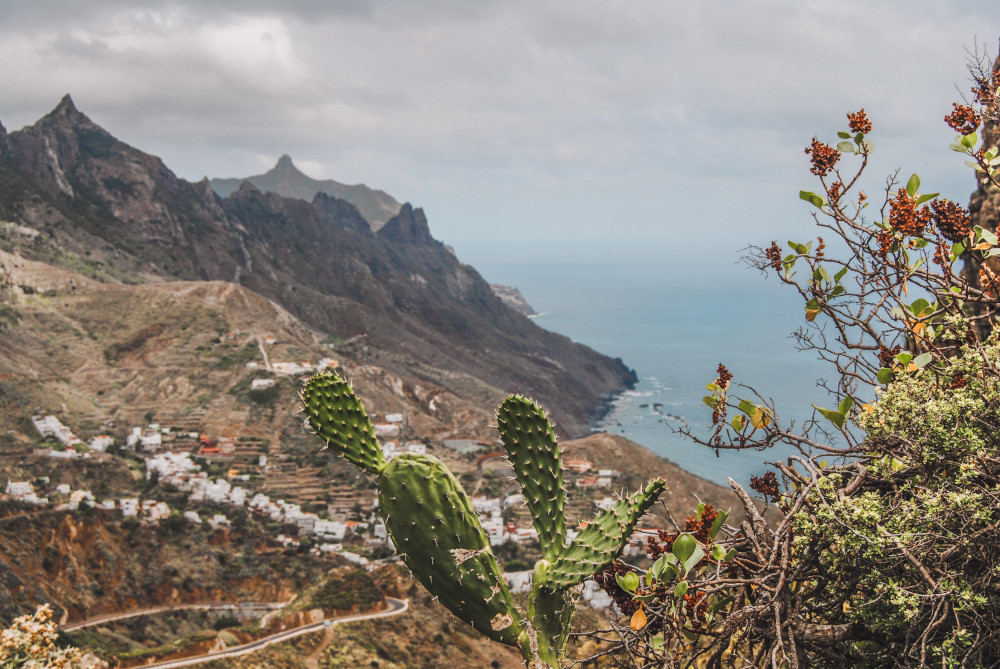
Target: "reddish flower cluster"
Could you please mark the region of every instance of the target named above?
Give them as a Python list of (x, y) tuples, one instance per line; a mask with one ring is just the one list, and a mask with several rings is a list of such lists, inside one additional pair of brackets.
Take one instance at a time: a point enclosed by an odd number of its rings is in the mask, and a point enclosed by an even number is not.
[(967, 379), (963, 374), (959, 373), (954, 376), (951, 381), (951, 388), (956, 389), (962, 388), (967, 385)]
[(727, 388), (733, 376), (721, 362), (717, 369), (717, 375), (716, 384), (721, 388)]
[(1000, 69), (994, 71), (991, 77), (976, 80), (977, 86), (971, 89), (976, 102), (985, 107), (990, 107), (996, 103), (996, 91), (1000, 84)]
[(763, 495), (772, 502), (777, 503), (780, 499), (780, 495), (777, 478), (775, 472), (767, 472), (763, 477), (751, 476), (750, 487), (754, 490)]
[(979, 283), (981, 288), (987, 296), (995, 299), (997, 296), (997, 289), (1000, 284), (1000, 277), (990, 268), (986, 266), (981, 266), (979, 273)]
[(839, 201), (844, 191), (844, 187), (841, 181), (837, 181), (828, 188), (827, 192), (831, 203), (835, 203)]
[(917, 210), (915, 197), (910, 196), (906, 189), (900, 188), (895, 199), (890, 202), (890, 209), (889, 224), (892, 229), (901, 233), (906, 236), (921, 237), (931, 220), (931, 213), (926, 205)]
[(825, 256), (825, 243), (822, 237), (817, 237), (818, 243), (815, 253), (815, 257), (817, 261), (822, 260)]
[(853, 132), (858, 133), (866, 134), (870, 133), (872, 129), (872, 125), (869, 119), (868, 120), (864, 107), (856, 113), (848, 113), (847, 116), (849, 122), (849, 126)]
[(880, 345), (878, 357), (879, 359), (880, 367), (892, 369), (894, 362), (894, 357), (901, 352), (901, 345), (894, 346), (890, 349)]
[(946, 199), (932, 201), (931, 206), (934, 211), (932, 217), (942, 235), (951, 242), (959, 242), (967, 239), (971, 231), (971, 222), (969, 212), (959, 205)]
[(944, 267), (950, 266), (950, 248), (947, 244), (941, 243), (937, 243), (932, 260), (934, 264)]
[(969, 106), (953, 103), (954, 111), (943, 119), (955, 131), (962, 135), (967, 135), (971, 134), (977, 130), (982, 120), (981, 116), (976, 110)]
[(767, 258), (770, 262), (772, 268), (780, 272), (783, 268), (781, 251), (776, 242), (777, 241), (772, 241), (770, 246), (767, 249), (765, 253)]
[(813, 138), (810, 147), (805, 149), (805, 154), (812, 154), (810, 172), (818, 176), (822, 177), (826, 176), (829, 171), (833, 169), (840, 157), (840, 152), (834, 148)]

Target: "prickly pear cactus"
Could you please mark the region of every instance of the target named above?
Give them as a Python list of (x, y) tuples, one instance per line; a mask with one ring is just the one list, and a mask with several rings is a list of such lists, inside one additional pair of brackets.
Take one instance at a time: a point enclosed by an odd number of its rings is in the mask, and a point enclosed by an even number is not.
[(517, 610), (468, 495), (445, 465), (430, 455), (404, 454), (386, 463), (362, 404), (345, 380), (327, 372), (314, 377), (303, 387), (302, 402), (310, 427), (332, 449), (357, 466), (376, 476), (381, 514), (395, 546), (415, 577), (450, 610), (491, 639), (520, 648), (528, 669), (559, 667), (576, 605), (577, 586), (620, 556), (639, 520), (666, 488), (659, 479), (596, 517), (570, 542), (565, 519), (565, 493), (561, 457), (553, 428), (543, 410), (531, 400), (517, 395), (507, 398), (497, 412), (498, 429), (540, 540), (543, 559), (536, 564), (525, 616)]
[(378, 479), (379, 506), (389, 533), (407, 565), (416, 578), (452, 612), (492, 639), (515, 646), (521, 627), (521, 621), (489, 543), (466, 492), (445, 465), (430, 455), (402, 454), (391, 461)]

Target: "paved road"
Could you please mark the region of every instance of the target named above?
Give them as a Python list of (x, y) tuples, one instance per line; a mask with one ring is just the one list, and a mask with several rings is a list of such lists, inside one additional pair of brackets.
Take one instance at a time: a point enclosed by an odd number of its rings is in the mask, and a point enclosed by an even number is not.
[(386, 597), (389, 606), (387, 610), (370, 613), (328, 619), (271, 635), (253, 642), (204, 655), (143, 665), (141, 669), (170, 669), (198, 664), (226, 658), (230, 658), (252, 653), (272, 644), (281, 642), (337, 624), (398, 615), (408, 610), (408, 600), (402, 600)]
[(114, 613), (97, 616), (75, 623), (59, 626), (63, 632), (71, 632), (80, 629), (109, 622), (142, 616), (191, 609), (218, 610), (251, 611), (272, 611), (280, 609), (287, 605), (287, 602), (258, 602), (241, 604), (235, 603), (218, 603), (186, 604), (148, 608), (120, 613)]

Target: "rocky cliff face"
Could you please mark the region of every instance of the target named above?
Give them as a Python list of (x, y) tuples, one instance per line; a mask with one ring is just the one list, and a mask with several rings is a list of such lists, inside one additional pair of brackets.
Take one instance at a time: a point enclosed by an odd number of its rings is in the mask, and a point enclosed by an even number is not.
[(48, 246), (61, 251), (44, 255), (41, 244), (21, 249), (27, 256), (66, 265), (73, 256), (86, 274), (103, 281), (142, 282), (184, 279), (223, 280), (240, 284), (276, 302), (301, 320), (340, 341), (363, 336), (368, 347), (391, 354), (388, 364), (491, 406), (505, 393), (515, 391), (533, 395), (550, 409), (565, 435), (583, 434), (603, 397), (634, 381), (634, 374), (621, 363), (542, 329), (504, 305), (474, 268), (464, 265), (431, 235), (424, 212), (406, 204), (375, 233), (354, 204), (322, 193), (309, 202), (265, 192), (247, 182), (225, 199), (216, 195), (207, 180), (196, 184), (177, 178), (159, 159), (124, 144), (88, 119), (66, 96), (55, 110), (28, 128), (8, 134), (0, 146), (0, 218), (39, 233)]

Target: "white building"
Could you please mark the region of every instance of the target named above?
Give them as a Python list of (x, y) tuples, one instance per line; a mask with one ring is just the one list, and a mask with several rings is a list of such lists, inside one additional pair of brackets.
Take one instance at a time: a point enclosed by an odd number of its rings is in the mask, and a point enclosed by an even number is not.
[(8, 480), (5, 493), (14, 499), (21, 502), (35, 504), (40, 503), (31, 483), (25, 481), (19, 482)]
[(376, 437), (392, 438), (398, 436), (400, 431), (400, 426), (393, 424), (377, 424), (373, 426)]
[(104, 452), (113, 445), (114, 441), (110, 436), (105, 435), (101, 435), (93, 438), (90, 444), (90, 448), (95, 451)]
[(118, 500), (120, 509), (122, 513), (123, 517), (134, 517), (138, 515), (139, 502), (138, 498), (123, 498)]
[(274, 386), (276, 380), (272, 378), (263, 378), (261, 379), (255, 379), (251, 381), (251, 390), (260, 390), (268, 388)]
[(345, 523), (321, 519), (317, 519), (313, 528), (313, 533), (321, 538), (338, 542), (342, 540), (346, 534), (347, 528)]

